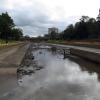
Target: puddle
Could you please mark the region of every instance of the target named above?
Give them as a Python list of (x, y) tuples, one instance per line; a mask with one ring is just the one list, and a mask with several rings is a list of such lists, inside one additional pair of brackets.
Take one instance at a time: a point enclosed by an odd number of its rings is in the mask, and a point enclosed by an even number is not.
[[(100, 82), (98, 81), (98, 77), (97, 73), (91, 73), (91, 74), (87, 71), (83, 71), (80, 66), (76, 63), (68, 59), (63, 59), (63, 55), (59, 54), (56, 53), (58, 52), (51, 52), (50, 48), (46, 49), (42, 46), (43, 47), (39, 49), (33, 48), (33, 49), (32, 53), (34, 57), (34, 60), (32, 60), (36, 65), (42, 67), (38, 71), (35, 67), (35, 73), (34, 73), (30, 75), (24, 75), (21, 79), (19, 83), (21, 87), (22, 88), (18, 90), (11, 96), (10, 96), (6, 99), (6, 98), (2, 100), (39, 100), (100, 100), (100, 94), (99, 96), (100, 90)], [(29, 67), (34, 69), (34, 65), (30, 65)]]

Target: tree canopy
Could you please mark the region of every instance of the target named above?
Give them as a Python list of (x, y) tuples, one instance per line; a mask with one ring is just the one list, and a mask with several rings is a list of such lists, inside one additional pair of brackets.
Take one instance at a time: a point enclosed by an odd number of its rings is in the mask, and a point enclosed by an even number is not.
[(22, 35), (22, 30), (18, 28), (15, 28), (15, 25), (13, 20), (9, 15), (7, 12), (6, 13), (2, 13), (0, 16), (0, 37), (1, 39), (5, 39), (7, 43), (7, 40), (11, 39), (9, 40), (14, 39), (18, 40)]
[[(87, 16), (82, 16), (80, 20), (78, 21), (80, 22), (76, 22), (73, 26), (73, 24), (71, 24), (68, 26), (67, 27), (67, 28), (60, 33), (57, 35), (59, 35), (59, 39), (70, 40), (74, 40), (72, 39), (76, 40), (89, 39), (100, 39), (100, 21), (97, 21), (93, 18), (91, 18)], [(55, 38), (56, 39), (54, 36), (53, 39)]]

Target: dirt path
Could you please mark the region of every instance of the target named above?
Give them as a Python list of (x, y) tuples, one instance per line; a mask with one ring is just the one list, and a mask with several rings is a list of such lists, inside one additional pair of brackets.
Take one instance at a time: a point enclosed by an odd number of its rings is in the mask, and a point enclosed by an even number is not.
[(29, 45), (30, 44), (25, 44), (21, 43), (21, 44), (14, 46), (5, 48), (0, 51), (0, 66), (1, 68), (4, 67), (2, 68), (7, 67), (16, 67), (20, 64), (27, 49)]
[(19, 44), (12, 46), (7, 47), (0, 49), (0, 96), (3, 95), (7, 95), (8, 92), (11, 91), (17, 87), (17, 69), (21, 62), (30, 44), (28, 43), (22, 43), (20, 44)]

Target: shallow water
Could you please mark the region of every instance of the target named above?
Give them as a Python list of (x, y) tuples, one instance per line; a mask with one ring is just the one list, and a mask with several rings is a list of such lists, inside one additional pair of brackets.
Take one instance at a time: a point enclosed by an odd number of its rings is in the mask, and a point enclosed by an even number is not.
[[(21, 80), (21, 82), (19, 82), (20, 87), (19, 87), (15, 90), (9, 95), (3, 97), (2, 100), (100, 100), (100, 94), (99, 96), (100, 90), (100, 82), (98, 81), (98, 77), (97, 73), (91, 73), (91, 74), (87, 71), (83, 71), (80, 66), (76, 63), (68, 59), (63, 59), (63, 55), (57, 54), (48, 50), (41, 48), (43, 49), (35, 50), (33, 52), (34, 57), (35, 55), (35, 61), (37, 61), (38, 65), (38, 66), (42, 66), (45, 68), (35, 72), (35, 73), (30, 76), (31, 75), (25, 75)], [(30, 67), (32, 67), (31, 65)]]

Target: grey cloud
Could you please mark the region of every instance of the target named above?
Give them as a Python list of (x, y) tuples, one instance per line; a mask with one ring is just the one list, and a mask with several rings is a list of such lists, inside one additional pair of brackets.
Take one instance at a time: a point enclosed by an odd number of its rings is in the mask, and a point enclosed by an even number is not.
[[(13, 9), (10, 9), (5, 6), (5, 2), (2, 2), (0, 1), (3, 5), (1, 6), (1, 3), (0, 5), (1, 7), (0, 8), (0, 12), (4, 12), (7, 11), (11, 16), (14, 20), (14, 21), (17, 26), (18, 27), (22, 28), (25, 35), (27, 34), (31, 36), (36, 36), (46, 34), (48, 32), (48, 28), (51, 27), (56, 26), (54, 27), (58, 27), (61, 30), (65, 28), (66, 27), (68, 23), (67, 21), (63, 21), (63, 19), (59, 21), (50, 20), (52, 19), (50, 18), (51, 16), (47, 14), (47, 10), (45, 8), (44, 9), (42, 5), (38, 3), (38, 5), (35, 1), (35, 4), (33, 0), (32, 4), (33, 2), (32, 6), (28, 6), (26, 7), (15, 5)], [(3, 0), (5, 1), (7, 0)]]
[[(23, 29), (26, 35), (27, 34), (31, 34), (31, 37), (33, 33), (33, 36), (36, 36), (36, 34), (39, 35), (46, 34), (48, 30), (47, 31), (48, 27), (58, 26), (56, 27), (61, 27), (62, 28), (65, 24), (65, 22), (58, 22), (50, 20), (49, 16), (45, 14), (39, 13), (38, 11), (38, 14), (34, 14), (32, 13), (33, 11), (29, 13), (24, 13), (23, 11), (19, 11), (21, 12), (17, 13), (17, 15), (14, 15), (14, 17), (16, 24), (17, 25), (21, 27), (23, 27)], [(28, 10), (27, 12), (29, 12)]]

